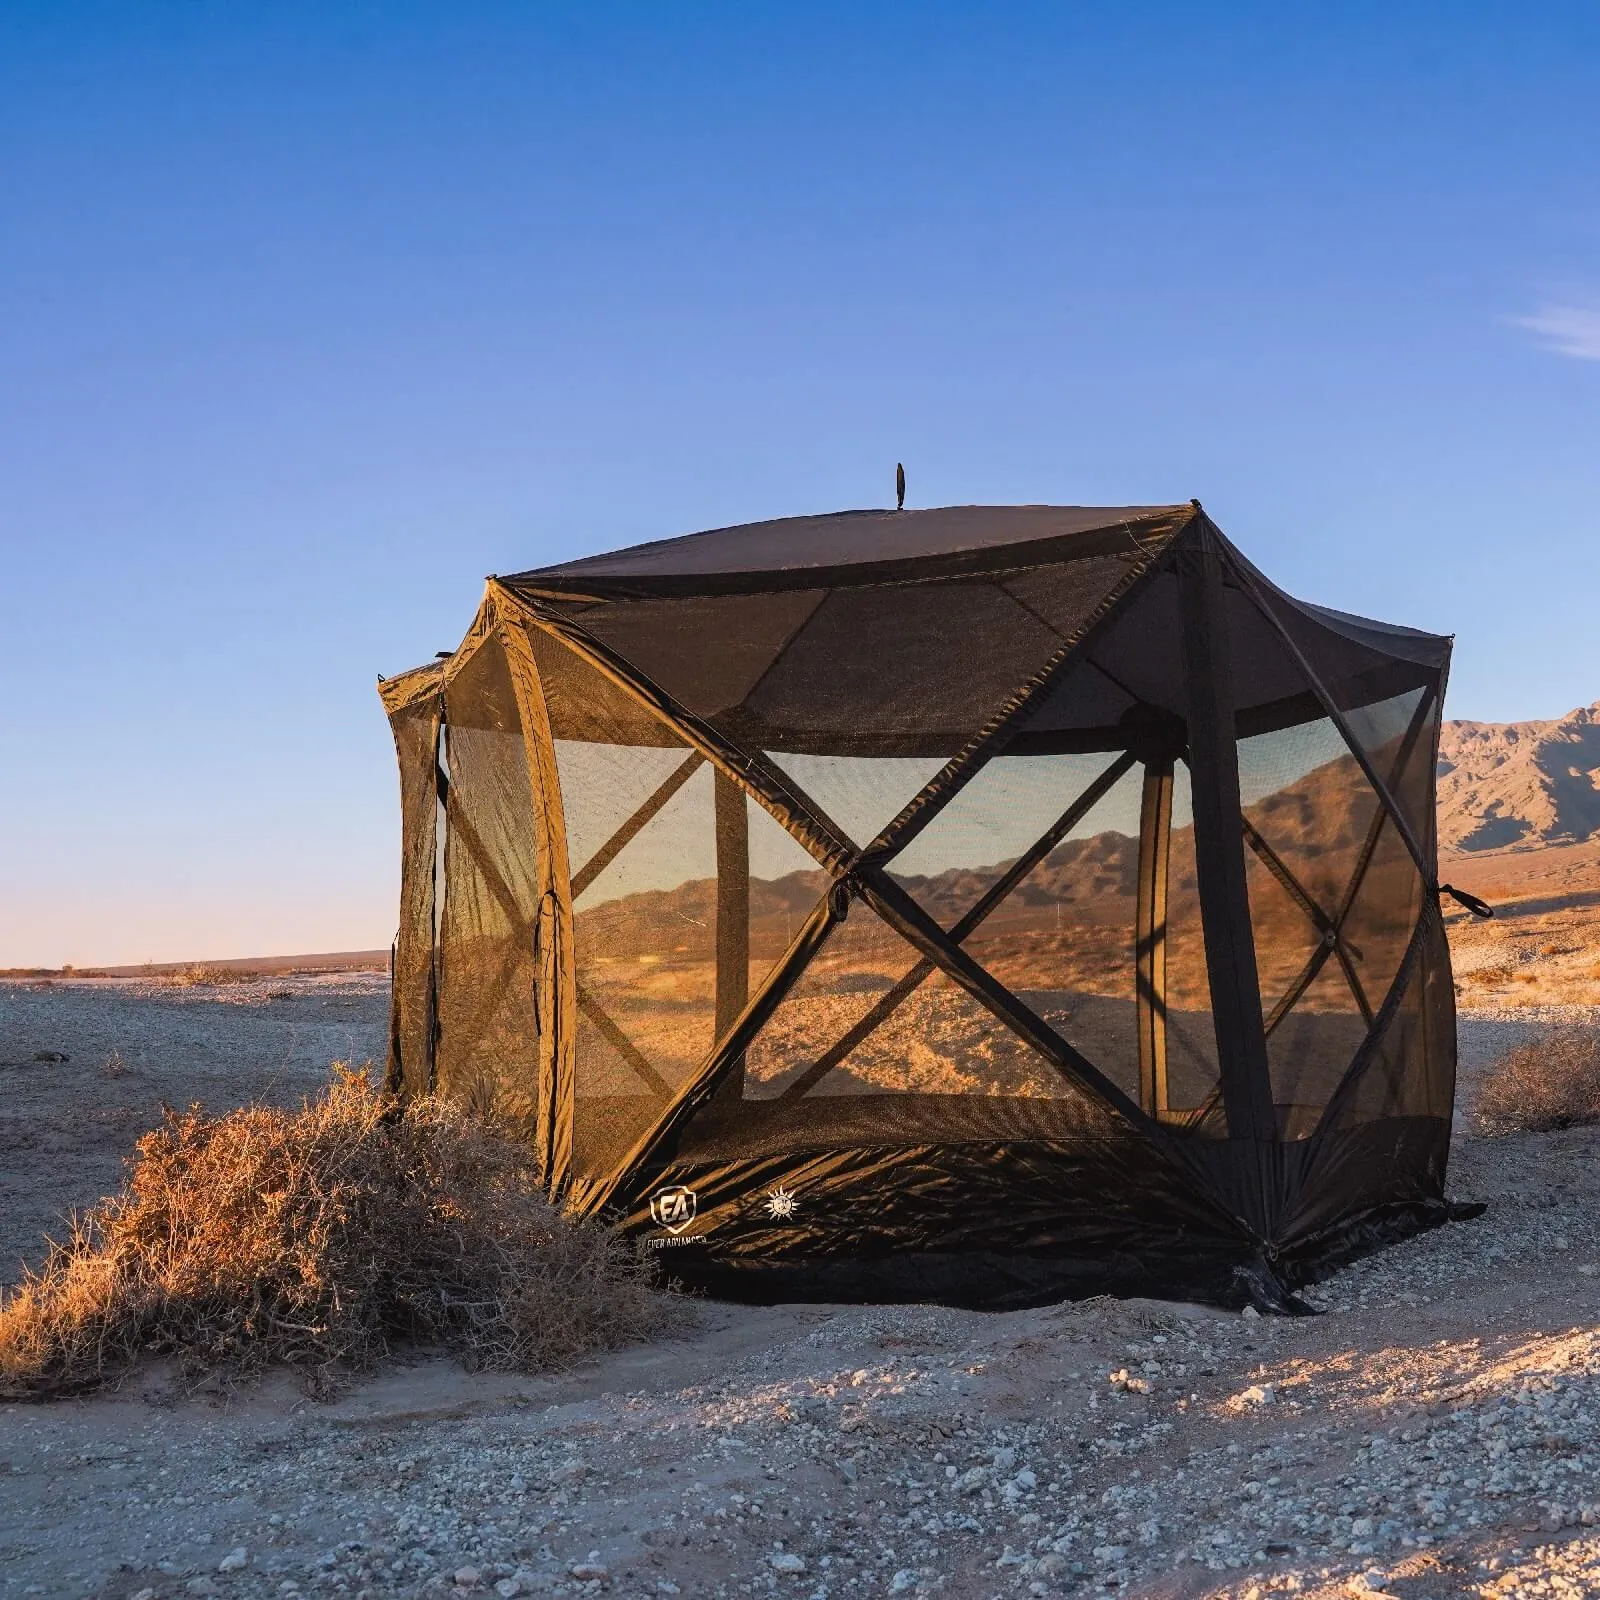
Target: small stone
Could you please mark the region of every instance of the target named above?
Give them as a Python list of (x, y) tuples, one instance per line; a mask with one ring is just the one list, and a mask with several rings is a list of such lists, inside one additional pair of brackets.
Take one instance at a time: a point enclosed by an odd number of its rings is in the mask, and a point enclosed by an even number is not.
[(1007, 1473), (1014, 1467), (1016, 1459), (1016, 1450), (1011, 1447), (1003, 1447), (995, 1450), (993, 1457), (993, 1468), (998, 1473)]
[(851, 1458), (845, 1457), (838, 1464), (838, 1469), (842, 1477), (849, 1483), (856, 1483), (858, 1476), (858, 1471), (855, 1461)]
[(35, 1053), (32, 1059), (37, 1063), (70, 1063), (70, 1056), (64, 1052), (54, 1051), (41, 1051)]
[(456, 1585), (463, 1588), (470, 1588), (475, 1586), (479, 1583), (481, 1575), (478, 1568), (470, 1566), (464, 1566), (454, 1571), (453, 1580)]
[(1242, 1314), (1243, 1318), (1250, 1320), (1258, 1318), (1260, 1314), (1253, 1305), (1246, 1305), (1243, 1309)]
[(572, 1566), (569, 1570), (569, 1575), (576, 1580), (585, 1582), (592, 1581), (605, 1581), (609, 1576), (609, 1570), (605, 1565), (593, 1560), (588, 1560)]
[(242, 1569), (248, 1565), (249, 1557), (246, 1547), (240, 1546), (232, 1549), (218, 1564), (218, 1571), (224, 1573), (234, 1572)]
[(213, 1596), (222, 1593), (212, 1578), (208, 1576), (199, 1576), (188, 1581), (185, 1586), (185, 1592), (191, 1595), (202, 1596)]
[(1038, 1481), (1036, 1474), (1031, 1470), (1025, 1468), (1018, 1472), (1013, 1480), (1017, 1488), (1025, 1492), (1030, 1492), (1036, 1489)]
[(902, 1593), (913, 1588), (917, 1581), (917, 1572), (913, 1569), (905, 1568), (895, 1572), (890, 1581), (889, 1589), (891, 1593)]
[(129, 1600), (156, 1600), (156, 1589), (147, 1586), (134, 1593)]
[(511, 1476), (508, 1487), (513, 1493), (521, 1493), (525, 1491), (527, 1486), (526, 1481), (520, 1474)]
[(769, 1558), (768, 1564), (775, 1572), (794, 1575), (805, 1574), (807, 1567), (804, 1558), (794, 1552), (780, 1551), (772, 1554)]
[(521, 1593), (523, 1587), (516, 1577), (507, 1577), (499, 1580), (494, 1585), (495, 1593), (503, 1600), (510, 1600)]
[(1252, 1405), (1265, 1405), (1275, 1403), (1275, 1392), (1273, 1386), (1252, 1385), (1243, 1391), (1239, 1397), (1242, 1403)]

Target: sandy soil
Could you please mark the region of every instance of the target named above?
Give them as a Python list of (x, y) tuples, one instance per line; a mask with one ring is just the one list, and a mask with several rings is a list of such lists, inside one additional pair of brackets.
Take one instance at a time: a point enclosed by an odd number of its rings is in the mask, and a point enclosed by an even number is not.
[(0, 1286), (14, 1282), (19, 1259), (37, 1260), (45, 1233), (59, 1233), (61, 1215), (117, 1187), (132, 1141), (160, 1121), (163, 1103), (181, 1108), (197, 1102), (218, 1110), (249, 1102), (295, 1104), (326, 1082), (330, 1061), (383, 1060), (387, 1041), (387, 976), (358, 973), (311, 978), (285, 977), (218, 987), (173, 987), (132, 980), (57, 983), (0, 981)]
[[(472, 1594), (1142, 1596), (1388, 1593), (1404, 1597), (1600, 1593), (1600, 1222), (1588, 1198), (1600, 1129), (1492, 1141), (1459, 1139), (1451, 1187), (1492, 1210), (1349, 1269), (1313, 1292), (1324, 1316), (1288, 1322), (1153, 1302), (1096, 1302), (993, 1316), (931, 1308), (700, 1308), (693, 1333), (540, 1379), (471, 1375), (422, 1359), (318, 1405), (282, 1379), (235, 1393), (179, 1398), (156, 1370), (117, 1395), (80, 1403), (0, 1408), (0, 1593), (116, 1597)], [(128, 1141), (169, 1102), (292, 1099), (321, 1082), (328, 1060), (380, 1054), (385, 1033), (381, 984), (347, 977), (203, 992), (78, 985), (0, 990), (0, 1062), (0, 1116), (5, 1260), (30, 1252), (50, 1216), (111, 1186)], [(1464, 1074), (1573, 1011), (1522, 1007), (1463, 1016)], [(127, 1070), (101, 1075), (113, 1051)]]

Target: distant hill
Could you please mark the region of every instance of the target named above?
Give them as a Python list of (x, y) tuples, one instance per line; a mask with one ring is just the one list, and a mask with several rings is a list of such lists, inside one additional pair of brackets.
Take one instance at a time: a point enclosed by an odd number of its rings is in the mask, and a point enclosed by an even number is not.
[(1555, 720), (1495, 724), (1466, 721), (1447, 721), (1442, 728), (1439, 765), (1439, 836), (1442, 849), (1462, 853), (1580, 843), (1600, 833), (1600, 705), (1600, 701)]

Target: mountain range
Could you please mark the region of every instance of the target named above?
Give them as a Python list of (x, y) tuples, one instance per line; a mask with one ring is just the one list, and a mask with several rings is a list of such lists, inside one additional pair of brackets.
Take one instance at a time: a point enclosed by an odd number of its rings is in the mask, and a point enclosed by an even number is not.
[(1441, 849), (1461, 854), (1581, 843), (1600, 833), (1600, 701), (1553, 720), (1498, 724), (1448, 720), (1441, 731), (1438, 771), (1438, 823)]

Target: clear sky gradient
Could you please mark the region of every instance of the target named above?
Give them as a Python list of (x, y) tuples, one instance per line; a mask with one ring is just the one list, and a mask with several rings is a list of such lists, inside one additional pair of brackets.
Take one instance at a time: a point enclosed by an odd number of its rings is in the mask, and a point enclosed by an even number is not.
[(738, 520), (891, 501), (894, 462), (907, 463), (911, 502), (1203, 502), (1232, 538), (1288, 589), (1328, 604), (1458, 634), (1450, 714), (1496, 720), (1555, 715), (1600, 695), (1594, 614), (1600, 565), (1600, 9), (1590, 5), (798, 5), (0, 2), (0, 637), (9, 667), (1, 817), (0, 964), (78, 964), (382, 946), (393, 932), (397, 846), (394, 763), (373, 682), (459, 640), (487, 573)]

